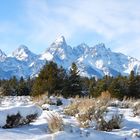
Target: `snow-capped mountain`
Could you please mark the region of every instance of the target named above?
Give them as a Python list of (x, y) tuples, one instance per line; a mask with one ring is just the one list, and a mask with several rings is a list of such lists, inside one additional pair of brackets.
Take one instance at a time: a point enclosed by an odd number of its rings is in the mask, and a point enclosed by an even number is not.
[(17, 60), (24, 61), (28, 61), (29, 62), (34, 60), (37, 56), (37, 55), (33, 53), (29, 50), (27, 46), (23, 45), (20, 45), (12, 54), (12, 56), (16, 58)]
[(0, 48), (0, 62), (5, 60), (7, 56)]
[(40, 59), (46, 60), (48, 61), (52, 60), (50, 61), (54, 61), (58, 64), (61, 65), (65, 68), (67, 69), (67, 68), (71, 66), (72, 62), (76, 61), (76, 55), (75, 55), (73, 50), (72, 47), (71, 47), (68, 45), (67, 44), (64, 37), (62, 36), (58, 38), (57, 38), (45, 52), (41, 55)]
[(20, 78), (22, 76), (27, 78), (28, 76), (33, 77), (37, 75), (42, 67), (45, 63), (45, 61), (39, 59), (39, 55), (37, 55), (31, 52), (26, 46), (22, 45), (18, 47), (9, 57), (4, 57), (6, 58), (2, 61), (0, 61), (0, 78), (3, 79), (8, 79), (13, 76), (17, 76), (15, 77)]
[(71, 66), (72, 62), (76, 63), (82, 76), (86, 76), (90, 77), (94, 76), (99, 78), (104, 76), (105, 75), (116, 76), (120, 74), (124, 75), (128, 75), (133, 69), (138, 75), (140, 72), (140, 61), (132, 57), (124, 55), (124, 54), (113, 52), (109, 49), (105, 47), (103, 43), (95, 45), (96, 46), (90, 47), (83, 43), (75, 47), (72, 47), (68, 45), (67, 44), (64, 37), (62, 36), (58, 38), (46, 49), (44, 53), (37, 55), (31, 52), (27, 47), (23, 45), (19, 46), (19, 48), (14, 51), (11, 56), (6, 56), (6, 54), (0, 50), (0, 78), (9, 78), (14, 75), (20, 78), (21, 76), (26, 77), (32, 77), (37, 76), (41, 68), (42, 68), (46, 61), (53, 61), (57, 63), (60, 67), (61, 65), (68, 70)]

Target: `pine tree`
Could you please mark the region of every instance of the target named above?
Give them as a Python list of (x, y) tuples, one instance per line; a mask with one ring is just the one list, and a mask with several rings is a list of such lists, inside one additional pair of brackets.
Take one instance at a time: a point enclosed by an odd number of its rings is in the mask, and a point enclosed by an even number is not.
[(23, 96), (24, 94), (24, 96), (29, 95), (29, 91), (30, 92), (27, 84), (27, 80), (26, 82), (22, 76), (19, 81), (18, 88), (18, 94), (19, 96)]
[(66, 80), (67, 76), (66, 70), (61, 66), (58, 70), (57, 82), (56, 89), (58, 94), (63, 94), (63, 92)]
[(93, 97), (95, 97), (96, 91), (96, 85), (97, 87), (96, 83), (97, 83), (95, 79), (95, 77), (93, 77), (90, 79), (89, 86), (89, 95)]
[(48, 65), (46, 62), (46, 64), (40, 72), (38, 77), (35, 80), (34, 85), (33, 83), (32, 95), (34, 96), (44, 94), (46, 92), (48, 92), (49, 96), (55, 92), (58, 82), (58, 69), (57, 64), (51, 61), (51, 63), (50, 61)]
[(123, 96), (122, 89), (122, 88), (119, 81), (117, 80), (119, 79), (114, 79), (110, 85), (109, 87), (109, 91), (111, 94), (111, 96), (117, 98), (122, 99), (124, 95)]
[(72, 63), (71, 70), (70, 68), (70, 73), (67, 83), (67, 91), (69, 95), (70, 96), (75, 97), (77, 95), (81, 96), (82, 94), (81, 80), (80, 77), (78, 69), (75, 63)]
[(131, 97), (136, 97), (137, 95), (137, 93), (136, 80), (134, 71), (131, 71), (128, 82), (128, 96)]
[(18, 81), (16, 77), (14, 75), (11, 79), (7, 80), (3, 80), (2, 88), (3, 90), (3, 95), (9, 96), (13, 96), (17, 95)]

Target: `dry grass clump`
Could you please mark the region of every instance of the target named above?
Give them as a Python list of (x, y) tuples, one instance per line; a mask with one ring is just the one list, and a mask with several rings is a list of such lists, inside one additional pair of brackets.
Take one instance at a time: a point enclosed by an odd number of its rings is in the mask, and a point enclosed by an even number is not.
[(78, 98), (80, 99), (75, 99), (71, 104), (64, 109), (64, 113), (67, 115), (75, 116), (77, 113), (82, 113), (80, 114), (87, 112), (89, 110), (91, 110), (91, 108), (99, 108), (103, 106), (107, 106), (108, 102), (107, 104), (106, 100), (103, 99), (105, 98), (96, 98), (98, 99), (91, 98), (93, 99), (85, 98)]
[(64, 130), (63, 129), (63, 121), (61, 117), (60, 118), (59, 114), (53, 113), (49, 113), (46, 118), (46, 119), (48, 123), (48, 127), (50, 132), (53, 133), (60, 131)]
[(71, 104), (64, 109), (64, 113), (67, 115), (71, 116), (75, 116), (76, 114), (81, 113), (81, 114), (85, 112), (91, 107), (95, 105), (95, 100), (94, 99), (82, 98), (77, 99), (77, 97)]
[(48, 93), (47, 92), (45, 93), (44, 94), (33, 97), (32, 100), (34, 103), (39, 105), (40, 106), (41, 106), (46, 103)]
[(109, 91), (103, 91), (101, 94), (101, 98), (106, 99), (111, 99), (111, 95)]
[(84, 112), (79, 113), (76, 117), (79, 122), (80, 126), (80, 127), (85, 128), (87, 128), (91, 126), (92, 125), (91, 122), (93, 118), (93, 115), (95, 111), (94, 110), (94, 106), (89, 106), (91, 107), (87, 108), (88, 109)]
[(86, 128), (90, 127), (94, 127), (96, 126), (92, 126), (96, 124), (92, 122), (97, 122), (98, 119), (103, 118), (104, 114), (105, 113), (107, 108), (106, 107), (102, 107), (98, 108), (97, 106), (93, 105), (94, 106), (90, 106), (90, 107), (86, 109), (88, 110), (84, 112), (80, 114), (80, 112), (77, 116), (77, 120), (79, 121), (81, 127)]
[(60, 96), (58, 97), (59, 96), (54, 96), (48, 97), (48, 92), (45, 93), (41, 95), (36, 96), (32, 98), (33, 102), (39, 105), (40, 106), (44, 105), (42, 104), (56, 105), (58, 106), (63, 105), (62, 100), (61, 102), (61, 97)]
[(121, 108), (132, 108), (132, 107), (136, 100), (132, 98), (130, 98), (124, 97), (120, 105)]
[(97, 99), (100, 105), (103, 106), (108, 106), (110, 102), (112, 99), (111, 100), (111, 95), (109, 91), (105, 91), (101, 93), (101, 97), (100, 95)]
[(95, 106), (96, 103), (94, 99), (83, 98), (79, 100), (78, 107), (79, 112), (84, 113), (85, 112), (90, 108), (94, 106)]
[(116, 115), (112, 116), (112, 118), (108, 121), (105, 120), (105, 117), (107, 112), (107, 108), (111, 99), (109, 93), (110, 92), (103, 92), (101, 96), (100, 97), (96, 99), (80, 98), (76, 100), (64, 110), (65, 114), (73, 116), (76, 116), (77, 120), (79, 121), (80, 127), (85, 128), (93, 127), (99, 130), (106, 131), (111, 131), (113, 129), (119, 129), (121, 127), (122, 117), (121, 115)]
[(107, 110), (107, 106), (101, 106), (107, 104), (105, 103), (104, 103), (102, 98), (98, 99), (94, 100), (96, 99), (80, 98), (82, 99), (78, 99), (78, 101), (73, 103), (64, 110), (65, 114), (69, 115), (76, 116), (76, 117), (79, 122), (80, 126), (84, 128), (88, 128), (88, 127), (92, 126), (93, 119), (95, 121), (103, 116), (103, 115)]
[(64, 114), (71, 116), (74, 116), (79, 113), (79, 112), (78, 108), (79, 104), (78, 102), (75, 102), (71, 104), (64, 109)]
[(140, 101), (136, 101), (138, 102), (134, 103), (133, 108), (132, 106), (134, 118), (136, 116), (140, 116)]

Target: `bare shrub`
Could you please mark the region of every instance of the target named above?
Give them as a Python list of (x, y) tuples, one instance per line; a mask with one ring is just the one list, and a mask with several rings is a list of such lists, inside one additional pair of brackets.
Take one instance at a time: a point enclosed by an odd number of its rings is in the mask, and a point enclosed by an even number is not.
[(64, 109), (64, 113), (67, 115), (74, 116), (80, 112), (81, 113), (83, 113), (87, 111), (90, 107), (94, 106), (95, 102), (95, 100), (93, 99), (85, 98), (81, 98), (77, 99), (77, 97), (71, 104)]
[(131, 135), (132, 137), (136, 137), (140, 138), (140, 130), (138, 129), (132, 129)]
[(36, 112), (35, 114), (31, 114), (26, 116), (25, 123), (26, 124), (28, 124), (32, 122), (37, 119), (38, 116)]
[(113, 115), (111, 119), (112, 120), (106, 121), (103, 117), (98, 120), (97, 123), (96, 129), (98, 130), (105, 131), (110, 131), (114, 129), (120, 129), (121, 127), (122, 120), (123, 116), (119, 114), (120, 115)]
[(98, 120), (102, 120), (105, 113), (107, 109), (106, 107), (97, 108), (94, 106), (93, 106), (89, 108), (88, 107), (87, 111), (81, 114), (79, 113), (77, 116), (77, 120), (79, 121), (80, 125), (80, 127), (86, 128), (91, 127), (95, 127), (95, 123), (96, 124), (100, 121)]
[(80, 127), (85, 128), (86, 128), (90, 127), (90, 123), (92, 119), (92, 115), (88, 112), (85, 113), (76, 115), (78, 116), (76, 117), (79, 122), (80, 126)]
[(55, 105), (59, 106), (63, 105), (60, 95), (59, 97), (55, 96), (51, 96), (50, 98), (47, 98), (45, 103), (51, 105)]
[(93, 108), (94, 107), (96, 103), (94, 99), (85, 98), (82, 98), (79, 100), (78, 107), (79, 112), (83, 113), (88, 111), (86, 110), (89, 110), (89, 108)]
[(64, 109), (64, 114), (71, 116), (75, 116), (78, 112), (79, 113), (78, 107), (78, 103), (76, 102), (74, 103), (73, 103), (68, 106)]
[(59, 106), (63, 105), (62, 101), (60, 101), (62, 100), (58, 98), (57, 101), (56, 105)]
[(85, 128), (93, 127), (99, 130), (106, 131), (111, 131), (113, 129), (119, 129), (121, 126), (122, 119), (122, 115), (113, 115), (111, 119), (108, 121), (105, 120), (105, 117), (108, 110), (107, 109), (107, 108), (109, 104), (112, 100), (110, 97), (109, 92), (105, 93), (104, 91), (101, 96), (99, 98), (95, 99), (80, 98), (77, 100), (76, 100), (70, 105), (66, 108), (64, 110), (65, 114), (69, 115), (76, 116), (77, 119), (80, 125), (80, 127)]
[(121, 108), (131, 108), (133, 105), (135, 101), (135, 99), (131, 98), (124, 97), (121, 104), (120, 105)]
[(93, 117), (95, 121), (97, 121), (102, 118), (103, 118), (103, 117), (107, 111), (107, 107), (106, 106), (98, 107), (98, 106), (95, 108), (94, 109), (92, 112), (94, 111)]
[(80, 127), (86, 128), (91, 127), (93, 127), (99, 130), (106, 131), (111, 131), (113, 129), (119, 129), (121, 126), (122, 119), (122, 115), (113, 115), (111, 119), (108, 121), (105, 120), (105, 117), (107, 112), (108, 102), (112, 100), (111, 99), (110, 97), (108, 98), (107, 96), (107, 98), (103, 96), (95, 100), (93, 99), (84, 99), (79, 101), (78, 107), (77, 107), (79, 112), (76, 116), (77, 120), (79, 121)]
[(77, 116), (77, 120), (79, 121), (81, 127), (86, 128), (90, 127), (94, 127), (95, 126), (92, 126), (96, 124), (92, 122), (95, 121), (93, 122), (97, 122), (98, 119), (102, 118), (104, 114), (107, 110), (107, 107), (106, 106), (102, 106), (101, 108), (100, 104), (97, 104), (99, 103), (94, 101), (96, 100), (91, 100), (93, 101), (89, 100), (90, 101), (92, 102), (89, 102), (90, 107), (89, 105), (88, 107), (88, 100), (85, 100), (87, 101), (87, 105), (85, 107), (84, 111), (81, 112), (79, 109), (79, 113), (80, 112)]
[(22, 118), (20, 114), (18, 113), (15, 115), (8, 116), (10, 115), (7, 116), (6, 125), (3, 126), (3, 128), (11, 128), (19, 126), (21, 124), (21, 120)]
[(47, 123), (48, 121), (48, 126), (49, 130), (51, 133), (55, 133), (55, 132), (63, 130), (63, 121), (61, 117), (57, 114), (53, 113), (52, 113), (48, 114), (48, 116), (46, 117)]
[(109, 120), (108, 124), (110, 129), (112, 130), (113, 129), (120, 129), (121, 128), (122, 120), (123, 122), (122, 118), (123, 120), (123, 114), (116, 114), (114, 115), (113, 115), (111, 120)]
[(22, 117), (20, 114), (20, 113), (15, 114), (17, 115), (8, 115), (7, 117), (6, 124), (1, 128), (10, 128), (19, 127), (17, 126), (28, 124), (32, 122), (36, 119), (37, 119), (38, 115), (36, 114), (31, 114), (26, 116), (26, 118)]

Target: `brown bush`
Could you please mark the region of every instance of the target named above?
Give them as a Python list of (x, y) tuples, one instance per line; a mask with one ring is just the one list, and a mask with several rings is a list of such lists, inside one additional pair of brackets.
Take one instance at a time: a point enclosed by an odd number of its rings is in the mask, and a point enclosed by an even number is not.
[(101, 93), (101, 98), (106, 99), (111, 99), (111, 95), (109, 91), (105, 91)]
[(71, 116), (75, 116), (78, 112), (79, 113), (78, 107), (78, 103), (76, 102), (74, 103), (73, 103), (68, 106), (64, 109), (64, 114)]
[(61, 117), (57, 114), (53, 113), (51, 113), (47, 116), (49, 117), (46, 117), (47, 123), (48, 121), (48, 126), (49, 130), (51, 133), (55, 133), (55, 132), (63, 130), (63, 121)]

